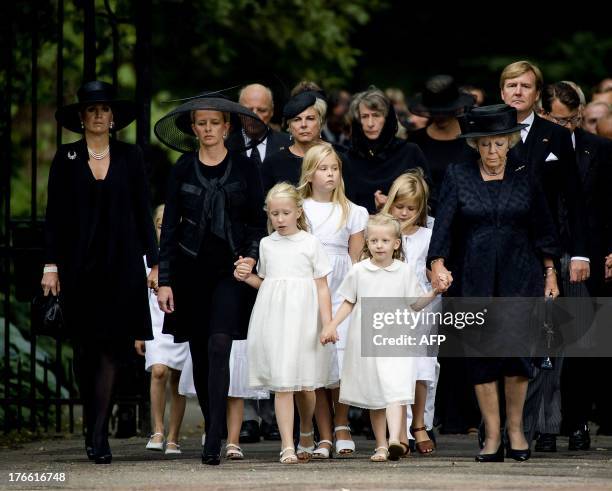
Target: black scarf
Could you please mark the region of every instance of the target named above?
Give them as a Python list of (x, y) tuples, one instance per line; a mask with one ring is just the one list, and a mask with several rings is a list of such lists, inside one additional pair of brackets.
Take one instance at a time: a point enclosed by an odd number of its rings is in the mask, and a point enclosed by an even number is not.
[(196, 176), (206, 191), (202, 207), (202, 212), (199, 226), (201, 230), (205, 230), (209, 225), (211, 233), (228, 242), (232, 251), (235, 251), (231, 229), (231, 222), (228, 211), (226, 207), (227, 193), (240, 189), (240, 182), (233, 182), (226, 185), (232, 168), (232, 160), (228, 153), (228, 162), (227, 167), (223, 175), (219, 178), (207, 179), (200, 170), (200, 164), (197, 151), (194, 154), (194, 163), (196, 171)]

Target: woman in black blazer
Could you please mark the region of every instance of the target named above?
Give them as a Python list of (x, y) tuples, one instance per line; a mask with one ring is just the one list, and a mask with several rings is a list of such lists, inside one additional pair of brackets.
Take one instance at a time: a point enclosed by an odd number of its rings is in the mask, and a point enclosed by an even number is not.
[(126, 127), (135, 118), (135, 106), (131, 102), (116, 100), (113, 86), (99, 81), (85, 83), (78, 91), (79, 102), (59, 109), (55, 117), (65, 128), (85, 135), (82, 140), (59, 147), (50, 168), (46, 217), (46, 262), (41, 283), (45, 294), (58, 295), (61, 289), (67, 329), (75, 344), (75, 371), (83, 402), (86, 428), (86, 449), (88, 457), (98, 463), (110, 463), (112, 458), (107, 436), (114, 382), (120, 365), (129, 358), (134, 347), (139, 354), (144, 354), (144, 340), (152, 339), (151, 321), (148, 304), (146, 275), (142, 258), (146, 253), (148, 265), (152, 268), (149, 283), (151, 287), (157, 275), (157, 248), (142, 154), (137, 146), (110, 139), (110, 131)]
[(193, 365), (194, 384), (204, 417), (206, 438), (201, 462), (211, 465), (219, 465), (221, 440), (224, 431), (229, 381), (229, 360), (233, 340), (246, 338), (248, 323), (256, 292), (244, 283), (236, 281), (233, 275), (235, 265), (242, 262), (254, 267), (258, 258), (260, 240), (266, 233), (266, 216), (263, 210), (264, 198), (259, 170), (255, 162), (243, 154), (228, 152), (224, 141), (232, 125), (238, 133), (245, 127), (249, 134), (261, 134), (266, 125), (253, 113), (238, 104), (221, 97), (199, 96), (181, 105), (156, 123), (155, 132), (159, 139), (172, 148), (184, 152), (172, 169), (168, 182), (167, 195), (161, 235), (158, 303), (165, 316), (163, 332), (174, 335), (175, 342), (189, 341)]
[[(508, 151), (519, 139), (522, 126), (516, 123), (516, 109), (502, 104), (472, 109), (464, 118), (462, 135), (481, 154), (478, 163), (450, 164), (441, 189), (439, 206), (428, 255), (434, 278), (441, 274), (455, 276), (454, 295), (465, 297), (537, 297), (543, 294), (557, 296), (558, 290), (553, 260), (560, 253), (554, 224), (539, 184), (531, 179), (526, 165), (507, 158)], [(522, 414), (531, 367), (531, 358), (479, 358), (470, 360), (470, 371), (485, 425), (485, 446), (475, 460), (484, 462), (504, 460), (497, 389), (497, 380), (504, 376), (506, 405), (506, 425), (509, 441), (508, 456), (516, 460), (527, 460), (530, 456), (528, 443), (523, 433)], [(517, 312), (511, 322), (524, 324), (530, 321), (526, 310), (524, 316)]]

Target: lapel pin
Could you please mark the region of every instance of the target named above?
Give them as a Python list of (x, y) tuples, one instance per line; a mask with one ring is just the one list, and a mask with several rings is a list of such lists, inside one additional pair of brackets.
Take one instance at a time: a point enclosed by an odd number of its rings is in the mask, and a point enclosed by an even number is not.
[(75, 160), (77, 156), (77, 155), (76, 151), (68, 151), (67, 156), (70, 160)]
[(515, 169), (515, 172), (517, 172), (525, 168), (525, 165), (523, 165)]

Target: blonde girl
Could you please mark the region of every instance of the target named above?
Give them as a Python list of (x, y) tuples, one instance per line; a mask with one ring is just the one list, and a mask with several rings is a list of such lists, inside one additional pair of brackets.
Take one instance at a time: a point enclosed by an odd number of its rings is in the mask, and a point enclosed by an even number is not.
[[(363, 252), (367, 258), (353, 266), (340, 287), (339, 292), (345, 299), (332, 321), (326, 325), (321, 336), (321, 343), (335, 342), (338, 338), (337, 326), (352, 312), (343, 368), (341, 375), (340, 402), (370, 410), (370, 416), (376, 441), (375, 451), (371, 458), (374, 463), (389, 459), (396, 460), (407, 453), (407, 447), (401, 443), (401, 433), (406, 417), (405, 405), (414, 403), (416, 359), (412, 357), (362, 357), (361, 342), (361, 298), (366, 297), (384, 297), (421, 298), (410, 307), (418, 311), (434, 299), (438, 291), (430, 291), (424, 294), (413, 268), (402, 261), (401, 230), (399, 221), (390, 215), (381, 213), (369, 219), (366, 230), (366, 247)], [(441, 282), (442, 288), (448, 288), (447, 283)], [(389, 441), (385, 438), (388, 425)]]
[[(421, 287), (426, 291), (431, 289), (429, 277), (432, 273), (426, 269), (426, 259), (432, 232), (426, 225), (428, 220), (427, 207), (429, 192), (423, 173), (420, 169), (415, 169), (400, 176), (393, 182), (383, 212), (389, 213), (400, 221), (402, 232), (402, 246), (406, 262), (414, 268)], [(408, 412), (407, 426), (410, 427), (410, 435), (415, 442), (416, 450), (423, 455), (431, 455), (434, 451), (435, 445), (429, 434), (432, 432), (433, 424), (435, 396), (439, 371), (439, 365), (435, 357), (418, 357), (417, 361), (415, 402)], [(406, 436), (406, 431), (402, 430), (402, 438)], [(433, 303), (429, 308), (435, 307)]]
[[(303, 207), (307, 218), (310, 232), (320, 240), (331, 262), (332, 272), (327, 278), (332, 297), (332, 313), (336, 312), (344, 299), (336, 292), (353, 263), (357, 262), (365, 243), (364, 231), (368, 218), (367, 210), (351, 202), (346, 198), (342, 176), (342, 161), (329, 143), (323, 143), (314, 146), (308, 150), (304, 158), (298, 190), (304, 201)], [(328, 391), (321, 389), (316, 391), (316, 403), (315, 416), (320, 437), (312, 458), (326, 459), (331, 456), (333, 434), (336, 436), (335, 449), (337, 454), (344, 455), (354, 453), (355, 449), (348, 424), (349, 407), (338, 402), (339, 389)], [(348, 319), (339, 326), (340, 340), (336, 345), (337, 363), (333, 363), (331, 376), (337, 378), (341, 370), (348, 324)]]
[[(338, 386), (338, 377), (330, 376), (334, 352), (333, 347), (320, 345), (319, 338), (322, 324), (331, 321), (331, 300), (326, 276), (332, 271), (326, 252), (317, 238), (307, 232), (307, 224), (302, 199), (295, 187), (287, 183), (276, 184), (268, 193), (266, 203), (270, 235), (261, 240), (257, 275), (250, 273), (248, 265), (238, 264), (234, 274), (237, 279), (259, 289), (250, 320), (247, 341), (247, 354), (249, 366), (249, 387), (275, 392), (275, 411), (282, 442), (280, 460), (284, 465), (310, 459), (314, 450), (313, 416), (315, 405), (315, 389)], [(294, 395), (300, 417), (300, 442), (296, 452), (293, 441), (294, 407)]]

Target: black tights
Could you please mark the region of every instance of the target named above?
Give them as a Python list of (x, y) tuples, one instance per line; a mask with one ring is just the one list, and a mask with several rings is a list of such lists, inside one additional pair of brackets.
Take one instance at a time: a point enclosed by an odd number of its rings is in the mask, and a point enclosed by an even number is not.
[(118, 372), (119, 364), (110, 349), (91, 346), (78, 346), (75, 369), (84, 409), (84, 420), (86, 428), (86, 447), (93, 447), (95, 455), (103, 455), (111, 452), (108, 440), (108, 426), (112, 405), (113, 390)]
[(204, 453), (211, 455), (220, 455), (221, 441), (226, 424), (226, 412), (227, 396), (229, 388), (229, 361), (233, 338), (226, 334), (213, 334), (208, 337), (190, 339), (190, 349), (192, 358), (194, 383), (199, 402), (205, 421), (205, 430), (206, 436)]

